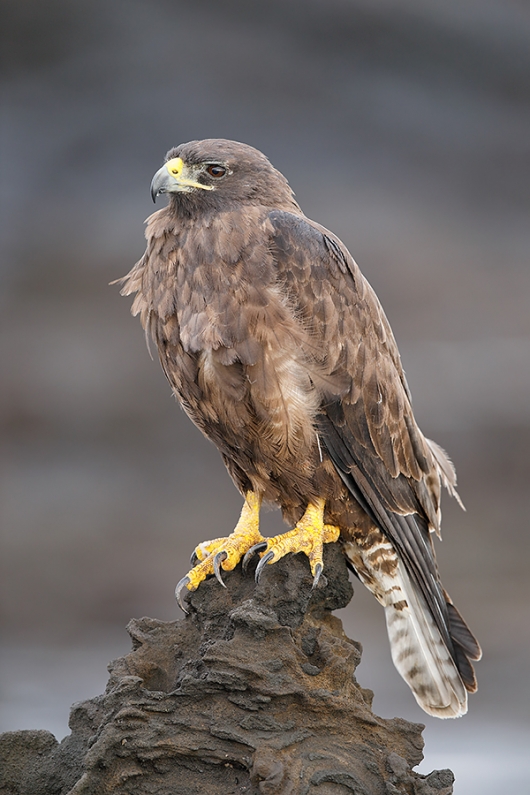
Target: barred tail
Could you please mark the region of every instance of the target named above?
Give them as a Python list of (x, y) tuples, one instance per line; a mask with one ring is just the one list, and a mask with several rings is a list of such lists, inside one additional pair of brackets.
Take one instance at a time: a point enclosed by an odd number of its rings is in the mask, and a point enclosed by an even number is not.
[(386, 538), (377, 545), (377, 559), (372, 546), (372, 554), (366, 554), (355, 544), (346, 542), (344, 548), (359, 577), (385, 608), (385, 615), (393, 662), (399, 672), (411, 689), (419, 705), (426, 713), (439, 718), (457, 718), (467, 713), (467, 692), (476, 690), (476, 682), (470, 660), (480, 659), (481, 653), (479, 645), (445, 592), (448, 616), (447, 628), (453, 648), (449, 649), (422, 594), (411, 580), (404, 565)]
[(414, 587), (400, 562), (396, 579), (389, 603), (385, 607), (385, 614), (393, 661), (399, 672), (411, 689), (419, 705), (426, 713), (439, 718), (454, 718), (464, 715), (467, 711), (467, 691), (457, 666), (445, 642), (423, 597)]

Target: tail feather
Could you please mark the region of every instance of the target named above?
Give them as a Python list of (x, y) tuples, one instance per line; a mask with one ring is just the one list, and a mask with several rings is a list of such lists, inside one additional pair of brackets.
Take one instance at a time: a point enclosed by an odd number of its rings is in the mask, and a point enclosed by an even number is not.
[[(460, 671), (439, 630), (423, 597), (414, 587), (400, 562), (395, 578), (395, 583), (384, 608), (393, 661), (396, 667), (411, 689), (418, 703), (426, 713), (439, 718), (455, 718), (467, 713), (467, 690)], [(468, 666), (467, 657), (463, 656)]]
[(476, 680), (470, 660), (479, 659), (481, 653), (479, 645), (446, 593), (448, 632), (445, 640), (419, 587), (415, 586), (402, 562), (390, 542), (381, 536), (379, 542), (367, 549), (353, 542), (344, 541), (344, 549), (358, 576), (384, 607), (392, 657), (395, 666), (411, 689), (420, 707), (430, 715), (440, 718), (455, 718), (467, 713), (467, 692), (476, 690)]

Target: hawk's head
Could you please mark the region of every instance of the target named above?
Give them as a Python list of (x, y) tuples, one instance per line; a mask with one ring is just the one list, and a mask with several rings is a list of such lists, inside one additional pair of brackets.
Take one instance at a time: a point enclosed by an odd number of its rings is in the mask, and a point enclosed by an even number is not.
[(169, 194), (176, 208), (180, 205), (197, 209), (201, 207), (215, 209), (228, 208), (230, 204), (250, 203), (281, 208), (298, 209), (288, 182), (261, 152), (248, 145), (224, 139), (207, 139), (183, 144), (168, 151), (165, 164), (154, 175), (151, 185), (151, 194), (154, 202), (159, 194)]

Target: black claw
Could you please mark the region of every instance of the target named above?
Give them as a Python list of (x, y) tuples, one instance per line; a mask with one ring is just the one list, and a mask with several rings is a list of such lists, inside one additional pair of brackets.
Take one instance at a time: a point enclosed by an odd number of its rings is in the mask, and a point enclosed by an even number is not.
[(315, 568), (315, 572), (312, 586), (312, 590), (314, 590), (317, 586), (321, 576), (323, 569), (323, 564), (321, 563), (317, 563)]
[(199, 559), (195, 551), (194, 549), (190, 557), (190, 564), (192, 568), (199, 562)]
[(271, 551), (264, 555), (261, 559), (256, 569), (255, 576), (255, 580), (258, 584), (264, 567), (274, 556), (274, 553), (275, 552)]
[(246, 553), (243, 559), (242, 564), (242, 569), (245, 574), (251, 559), (256, 552), (264, 550), (267, 546), (267, 542), (265, 540), (264, 542), (260, 542), (251, 547)]
[(186, 576), (180, 580), (176, 587), (175, 592), (175, 596), (176, 600), (182, 611), (186, 614), (189, 612), (186, 608), (182, 593), (186, 587), (190, 582), (189, 576)]
[(221, 574), (221, 564), (227, 557), (227, 553), (224, 551), (219, 551), (215, 556), (213, 560), (213, 566), (215, 575), (218, 580), (223, 587), (226, 588), (226, 586), (222, 579)]

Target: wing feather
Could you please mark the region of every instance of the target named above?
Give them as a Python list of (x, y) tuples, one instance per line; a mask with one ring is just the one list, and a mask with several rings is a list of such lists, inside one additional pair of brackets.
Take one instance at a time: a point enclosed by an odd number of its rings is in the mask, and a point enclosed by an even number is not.
[[(318, 425), (320, 439), (349, 491), (399, 552), (409, 574), (420, 590), (449, 649), (455, 653), (449, 632), (448, 608), (438, 574), (430, 532), (439, 529), (439, 480), (452, 491), (454, 487), (454, 471), (440, 448), (427, 442), (414, 420), (409, 391), (392, 331), (376, 295), (339, 239), (322, 227), (300, 215), (275, 210), (268, 217), (274, 229), (272, 247), (280, 274), (301, 316), (307, 319), (321, 354), (318, 364), (327, 369), (327, 391), (322, 396)], [(344, 391), (345, 379), (349, 387)]]

